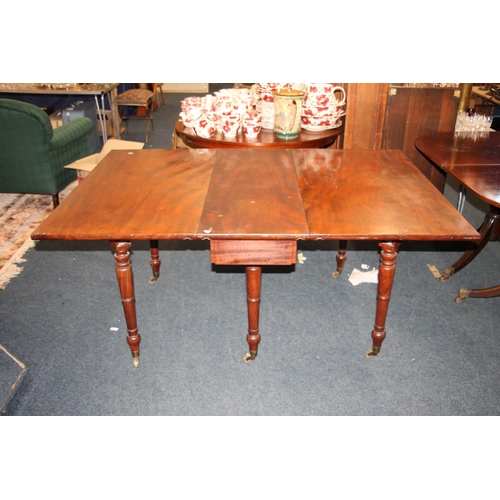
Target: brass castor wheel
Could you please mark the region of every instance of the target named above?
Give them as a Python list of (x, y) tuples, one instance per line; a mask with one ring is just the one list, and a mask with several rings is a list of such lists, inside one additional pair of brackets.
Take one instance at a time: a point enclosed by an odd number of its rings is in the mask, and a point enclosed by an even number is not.
[(462, 288), (458, 290), (458, 296), (454, 299), (456, 303), (460, 303), (464, 300), (469, 297), (471, 291), (470, 289)]
[(366, 357), (369, 358), (376, 356), (380, 351), (380, 347), (374, 347), (370, 350), (366, 351)]
[(135, 368), (138, 368), (140, 363), (139, 362), (139, 353), (134, 353), (136, 352), (132, 353), (133, 357), (133, 364)]
[(245, 362), (248, 362), (255, 359), (257, 355), (257, 351), (250, 351), (249, 353), (245, 354), (244, 359)]
[(447, 268), (443, 271), (443, 277), (442, 275), (439, 279), (439, 281), (443, 282), (445, 281), (453, 275), (455, 270), (451, 267)]

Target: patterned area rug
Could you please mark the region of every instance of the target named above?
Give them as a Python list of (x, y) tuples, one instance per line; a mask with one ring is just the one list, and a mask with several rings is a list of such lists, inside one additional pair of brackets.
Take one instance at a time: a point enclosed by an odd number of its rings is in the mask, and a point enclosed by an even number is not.
[[(8, 283), (22, 271), (23, 256), (27, 250), (36, 243), (29, 236), (38, 226), (53, 210), (51, 195), (10, 194), (0, 193), (0, 289), (4, 289)], [(79, 184), (75, 181), (60, 193), (60, 202)]]

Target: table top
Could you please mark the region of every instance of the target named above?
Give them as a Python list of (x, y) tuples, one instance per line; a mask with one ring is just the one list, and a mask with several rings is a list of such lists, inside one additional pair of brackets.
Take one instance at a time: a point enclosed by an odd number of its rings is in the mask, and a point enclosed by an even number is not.
[(226, 137), (219, 131), (210, 138), (204, 138), (197, 136), (191, 128), (187, 128), (183, 125), (182, 120), (178, 120), (175, 124), (175, 130), (187, 146), (195, 148), (279, 148), (287, 149), (292, 148), (315, 148), (326, 147), (332, 145), (340, 134), (342, 129), (337, 128), (319, 132), (312, 132), (302, 129), (297, 138), (289, 140), (279, 139), (276, 135), (273, 130), (262, 129), (257, 137), (251, 138), (247, 137), (243, 134), (239, 134), (235, 137)]
[(480, 235), (435, 188), (400, 150), (270, 149), (151, 149), (128, 151), (111, 151), (85, 179), (33, 233), (32, 239), (93, 240), (205, 239), (275, 239), (426, 240), (478, 240)]
[(97, 95), (101, 95), (111, 91), (118, 87), (119, 83), (108, 83), (104, 84), (94, 83), (70, 84), (47, 84), (25, 83), (0, 83), (0, 93), (27, 94), (64, 94)]
[(415, 145), (419, 151), (481, 199), (489, 204), (500, 207), (500, 133), (496, 132), (487, 133), (484, 137), (460, 134), (448, 133), (434, 133), (421, 136), (415, 140)]

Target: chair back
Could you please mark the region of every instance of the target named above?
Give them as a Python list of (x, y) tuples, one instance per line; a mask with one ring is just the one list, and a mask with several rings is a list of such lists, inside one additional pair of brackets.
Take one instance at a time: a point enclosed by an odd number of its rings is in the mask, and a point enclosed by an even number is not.
[(19, 101), (7, 99), (0, 99), (0, 192), (37, 192), (37, 188), (46, 176), (46, 172), (50, 167), (49, 150), (51, 141), (53, 137), (53, 129), (49, 118), (43, 110), (31, 104)]

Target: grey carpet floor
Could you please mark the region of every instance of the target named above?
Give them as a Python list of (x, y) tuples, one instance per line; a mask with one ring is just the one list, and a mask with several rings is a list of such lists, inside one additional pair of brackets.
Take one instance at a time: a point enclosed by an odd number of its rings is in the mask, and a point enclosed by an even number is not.
[[(402, 243), (398, 258), (395, 281), (387, 321), (387, 336), (379, 356), (369, 359), (364, 354), (371, 345), (370, 333), (374, 323), (376, 284), (352, 285), (347, 278), (354, 268), (378, 265), (378, 246), (372, 243), (349, 243), (345, 272), (334, 280), (330, 275), (335, 266), (336, 242), (301, 243), (300, 249), (307, 261), (290, 267), (265, 269), (262, 280), (261, 329), (262, 340), (256, 360), (245, 364), (247, 326), (244, 269), (211, 266), (207, 242), (160, 242), (162, 265), (160, 281), (150, 285), (149, 251), (145, 243), (134, 244), (132, 258), (136, 288), (138, 327), (142, 337), (140, 368), (133, 368), (114, 269), (114, 261), (106, 242), (39, 242), (27, 252), (23, 271), (0, 295), (0, 343), (27, 366), (26, 377), (6, 410), (8, 415), (500, 415), (498, 316), (499, 299), (468, 299), (459, 305), (453, 301), (459, 286), (482, 287), (498, 284), (499, 242), (490, 242), (474, 262), (444, 283), (435, 280), (426, 266), (434, 263), (441, 271), (463, 253), (463, 244)], [(169, 147), (181, 95), (167, 95), (168, 104), (155, 113), (155, 131), (147, 147)], [(477, 227), (483, 219), (485, 207), (470, 195), (463, 214)], [(142, 140), (144, 123), (132, 122), (137, 131), (123, 137), (128, 140)], [(455, 204), (458, 188), (449, 182), (445, 195)]]

